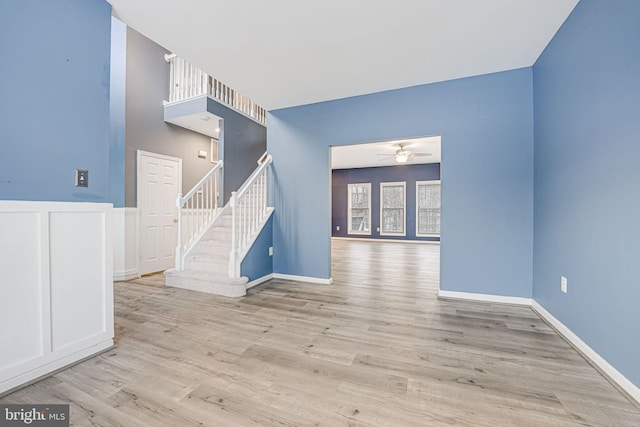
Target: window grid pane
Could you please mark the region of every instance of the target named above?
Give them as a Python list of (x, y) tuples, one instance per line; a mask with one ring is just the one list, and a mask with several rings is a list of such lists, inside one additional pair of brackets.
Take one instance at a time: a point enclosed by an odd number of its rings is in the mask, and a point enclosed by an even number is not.
[(361, 234), (370, 234), (370, 184), (351, 184), (348, 186), (349, 192), (349, 226), (348, 233)]
[(430, 234), (440, 234), (440, 218), (441, 196), (441, 187), (439, 183), (417, 183), (417, 234), (421, 235)]
[(400, 184), (396, 185), (392, 184), (383, 184), (381, 187), (381, 234), (405, 234), (405, 184)]
[(350, 231), (355, 231), (364, 232), (369, 230), (368, 217), (368, 209), (352, 209), (351, 214), (351, 224), (352, 230)]
[(394, 208), (384, 208), (383, 211), (382, 227), (382, 231), (386, 233), (400, 233), (404, 232), (404, 209)]

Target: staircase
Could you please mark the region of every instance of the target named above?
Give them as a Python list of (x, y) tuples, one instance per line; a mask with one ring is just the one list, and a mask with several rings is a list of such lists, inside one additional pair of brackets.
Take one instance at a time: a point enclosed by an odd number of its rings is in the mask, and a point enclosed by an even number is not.
[(274, 210), (267, 206), (267, 169), (273, 158), (265, 153), (260, 159), (257, 168), (237, 192), (232, 193), (229, 203), (223, 208), (217, 208), (217, 191), (222, 165), (218, 165), (206, 176), (185, 196), (178, 195), (178, 246), (176, 250), (176, 268), (165, 272), (167, 286), (175, 287), (230, 297), (238, 297), (246, 295), (248, 278), (241, 276), (241, 262)]
[(227, 205), (209, 229), (202, 237), (185, 258), (183, 270), (172, 269), (165, 273), (167, 286), (175, 287), (231, 297), (239, 297), (246, 294), (246, 284), (249, 280), (245, 277), (233, 278), (229, 276), (229, 259), (232, 248), (231, 235), (232, 215), (231, 208)]

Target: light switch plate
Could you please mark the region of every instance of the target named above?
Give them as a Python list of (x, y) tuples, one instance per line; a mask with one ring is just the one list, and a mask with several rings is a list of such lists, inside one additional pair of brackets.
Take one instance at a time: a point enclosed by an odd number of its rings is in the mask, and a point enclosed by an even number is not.
[(75, 174), (75, 186), (78, 187), (88, 187), (88, 170), (86, 170), (76, 169)]

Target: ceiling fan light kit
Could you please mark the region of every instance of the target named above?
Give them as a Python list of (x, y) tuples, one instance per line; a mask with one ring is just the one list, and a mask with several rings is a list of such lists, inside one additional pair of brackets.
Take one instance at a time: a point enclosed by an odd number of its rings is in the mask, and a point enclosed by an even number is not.
[[(382, 152), (376, 154), (383, 157), (379, 161), (385, 161), (389, 159), (392, 159), (398, 164), (415, 163), (410, 160), (419, 157), (427, 157), (432, 156), (432, 153), (410, 151), (405, 148), (407, 144), (403, 143), (394, 143), (392, 146), (400, 148), (395, 149), (394, 152), (388, 153)], [(416, 163), (422, 163), (421, 161)]]
[(401, 163), (406, 163), (409, 157), (409, 153), (401, 149), (395, 154), (395, 158), (396, 162)]

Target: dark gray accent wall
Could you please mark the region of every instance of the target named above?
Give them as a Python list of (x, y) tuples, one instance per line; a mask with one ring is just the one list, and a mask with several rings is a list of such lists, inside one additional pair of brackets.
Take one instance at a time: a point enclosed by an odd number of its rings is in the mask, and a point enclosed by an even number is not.
[(257, 160), (266, 150), (266, 127), (219, 102), (211, 98), (203, 96), (188, 101), (175, 104), (166, 107), (164, 113), (165, 120), (170, 120), (179, 116), (190, 115), (200, 112), (207, 111), (222, 118), (218, 157), (224, 161), (224, 203), (228, 201), (232, 192), (237, 190), (257, 167)]
[(206, 136), (164, 122), (163, 100), (169, 100), (169, 65), (164, 59), (164, 55), (169, 52), (159, 45), (129, 27), (127, 33), (126, 68), (126, 91), (125, 172), (125, 207), (136, 207), (136, 150), (142, 150), (175, 157), (182, 158), (182, 188), (183, 194), (191, 189), (214, 165), (208, 159), (197, 158), (198, 150), (210, 151), (210, 138)]
[[(370, 239), (439, 241), (440, 237), (424, 237), (416, 236), (416, 181), (440, 180), (440, 163), (431, 164), (399, 165), (394, 166), (346, 169), (337, 169), (332, 171), (332, 236)], [(406, 230), (405, 236), (387, 236), (381, 235), (379, 229), (380, 225), (380, 185), (384, 182), (406, 182), (405, 226)], [(371, 183), (371, 235), (358, 235), (348, 234), (348, 185), (355, 183)], [(335, 229), (339, 226), (340, 230)]]
[(224, 203), (228, 201), (232, 191), (236, 191), (256, 168), (258, 159), (266, 150), (266, 127), (220, 103), (208, 97), (207, 102), (207, 111), (223, 119), (220, 146), (220, 154), (224, 161)]

